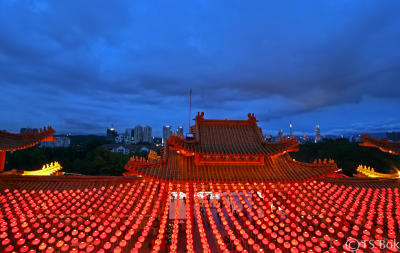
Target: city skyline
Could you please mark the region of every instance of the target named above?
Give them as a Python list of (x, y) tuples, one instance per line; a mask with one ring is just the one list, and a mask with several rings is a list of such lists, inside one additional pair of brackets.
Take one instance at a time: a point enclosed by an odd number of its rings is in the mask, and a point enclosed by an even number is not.
[[(281, 128), (273, 129), (261, 129), (264, 135), (278, 136), (280, 135), (275, 133), (282, 131), (282, 136), (294, 136), (301, 137), (305, 135), (308, 136), (315, 136), (315, 127), (320, 125), (316, 123), (311, 130), (310, 128), (309, 131), (299, 131), (293, 130), (294, 125), (291, 121), (289, 124), (285, 129), (285, 126)], [(400, 130), (387, 130), (383, 128), (375, 131), (368, 131), (368, 132), (349, 129), (340, 129), (336, 131), (323, 131), (322, 136), (349, 136), (366, 134), (377, 134), (379, 135), (389, 133), (399, 133)], [(107, 131), (111, 129), (117, 133), (127, 135), (126, 131), (130, 130), (134, 130), (135, 127), (131, 128), (115, 127), (113, 123), (112, 126), (103, 128), (101, 132), (73, 132), (69, 131), (59, 132), (59, 131), (54, 135), (107, 135)], [(156, 127), (145, 125), (147, 126), (143, 126), (139, 124), (139, 126), (146, 127), (151, 127), (152, 137), (162, 138), (163, 133), (162, 131), (163, 127), (168, 126), (171, 128), (171, 133), (174, 132), (183, 131), (183, 135), (188, 134), (187, 129), (180, 126), (173, 126), (169, 124), (160, 125), (158, 132)], [(27, 131), (36, 131), (41, 127), (22, 127), (15, 132), (23, 133)], [(156, 131), (153, 132), (154, 128)], [(192, 122), (195, 124), (195, 121)], [(182, 128), (182, 130), (179, 129)]]
[(280, 3), (255, 2), (251, 4), (240, 2), (207, 3), (199, 1), (184, 3), (153, 3), (124, 1), (110, 5), (105, 1), (96, 3), (96, 9), (89, 3), (80, 3), (77, 14), (75, 4), (68, 1), (1, 1), (0, 6), (0, 51), (2, 102), (0, 128), (16, 133), (22, 127), (42, 127), (49, 124), (59, 133), (89, 133), (100, 134), (112, 124), (124, 129), (132, 126), (132, 122), (152, 126), (156, 135), (161, 136), (162, 125), (182, 126), (188, 130), (189, 89), (192, 89), (192, 119), (197, 111), (204, 111), (209, 118), (245, 119), (248, 112), (255, 113), (264, 133), (275, 133), (282, 128), (288, 133), (288, 122), (293, 122), (293, 134), (311, 133), (317, 123), (321, 125), (324, 133), (400, 131), (400, 117), (398, 113), (400, 90), (398, 70), (400, 66), (400, 53), (396, 47), (400, 43), (398, 1), (343, 1), (308, 3), (300, 2)]

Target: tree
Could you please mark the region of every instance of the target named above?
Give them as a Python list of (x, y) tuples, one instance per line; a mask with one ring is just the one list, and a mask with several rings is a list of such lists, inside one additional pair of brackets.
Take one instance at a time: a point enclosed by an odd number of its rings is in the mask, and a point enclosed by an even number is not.
[(299, 161), (308, 162), (312, 162), (316, 159), (332, 158), (337, 163), (338, 167), (342, 169), (344, 174), (351, 176), (357, 173), (356, 170), (359, 164), (366, 165), (372, 167), (377, 171), (383, 173), (394, 173), (394, 170), (400, 166), (400, 156), (396, 156), (383, 152), (376, 148), (373, 148), (360, 146), (356, 143), (350, 142), (346, 139), (329, 140), (325, 139), (319, 143), (311, 143), (299, 145), (299, 151), (291, 154), (292, 157)]

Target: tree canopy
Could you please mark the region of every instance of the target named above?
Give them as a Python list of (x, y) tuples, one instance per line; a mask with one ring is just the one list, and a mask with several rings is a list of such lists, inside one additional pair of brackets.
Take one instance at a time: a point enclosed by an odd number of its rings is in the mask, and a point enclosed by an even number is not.
[[(36, 146), (28, 149), (7, 153), (6, 160), (6, 170), (16, 169), (21, 170), (34, 170), (39, 169), (43, 164), (58, 161), (63, 167), (63, 171), (69, 173), (75, 173), (87, 175), (101, 175), (120, 176), (125, 172), (124, 167), (131, 155), (125, 155), (121, 153), (114, 153), (103, 148), (104, 141), (97, 139), (93, 139), (80, 144), (65, 148), (40, 148)], [(292, 157), (299, 161), (306, 162), (312, 162), (316, 159), (330, 158), (334, 160), (347, 176), (351, 176), (356, 173), (356, 169), (360, 164), (372, 167), (378, 172), (385, 173), (396, 173), (400, 165), (400, 156), (396, 156), (383, 152), (376, 148), (364, 147), (360, 146), (356, 143), (349, 142), (347, 139), (341, 139), (333, 140), (325, 139), (319, 143), (312, 143), (299, 145), (299, 151), (291, 153)], [(136, 156), (147, 157), (147, 152), (142, 151), (135, 154)]]
[(400, 166), (400, 156), (391, 155), (391, 154), (383, 152), (376, 148), (359, 146), (358, 143), (350, 142), (346, 139), (338, 139), (334, 140), (330, 139), (323, 139), (323, 141), (318, 143), (311, 143), (299, 145), (299, 152), (290, 153), (292, 157), (299, 161), (306, 162), (312, 162), (316, 159), (332, 158), (337, 163), (338, 167), (342, 169), (344, 174), (351, 176), (356, 173), (357, 165), (364, 165), (369, 166), (382, 173), (395, 173)]

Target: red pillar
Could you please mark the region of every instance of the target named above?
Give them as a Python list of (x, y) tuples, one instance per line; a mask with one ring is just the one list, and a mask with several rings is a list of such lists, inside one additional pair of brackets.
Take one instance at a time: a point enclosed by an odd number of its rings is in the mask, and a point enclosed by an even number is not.
[(5, 160), (6, 152), (4, 151), (0, 151), (0, 172), (3, 172), (4, 170)]

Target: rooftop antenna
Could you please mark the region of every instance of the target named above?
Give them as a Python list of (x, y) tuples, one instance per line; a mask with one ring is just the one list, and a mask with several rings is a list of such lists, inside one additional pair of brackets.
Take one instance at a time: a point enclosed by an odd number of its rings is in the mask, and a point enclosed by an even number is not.
[(189, 112), (188, 127), (188, 131), (186, 135), (186, 137), (190, 139), (191, 138), (193, 138), (193, 134), (191, 134), (190, 130), (191, 114), (191, 100), (192, 90), (190, 87), (189, 94)]
[(188, 126), (188, 130), (190, 134), (190, 128), (191, 112), (191, 102), (192, 90), (190, 87), (189, 94), (189, 115)]

